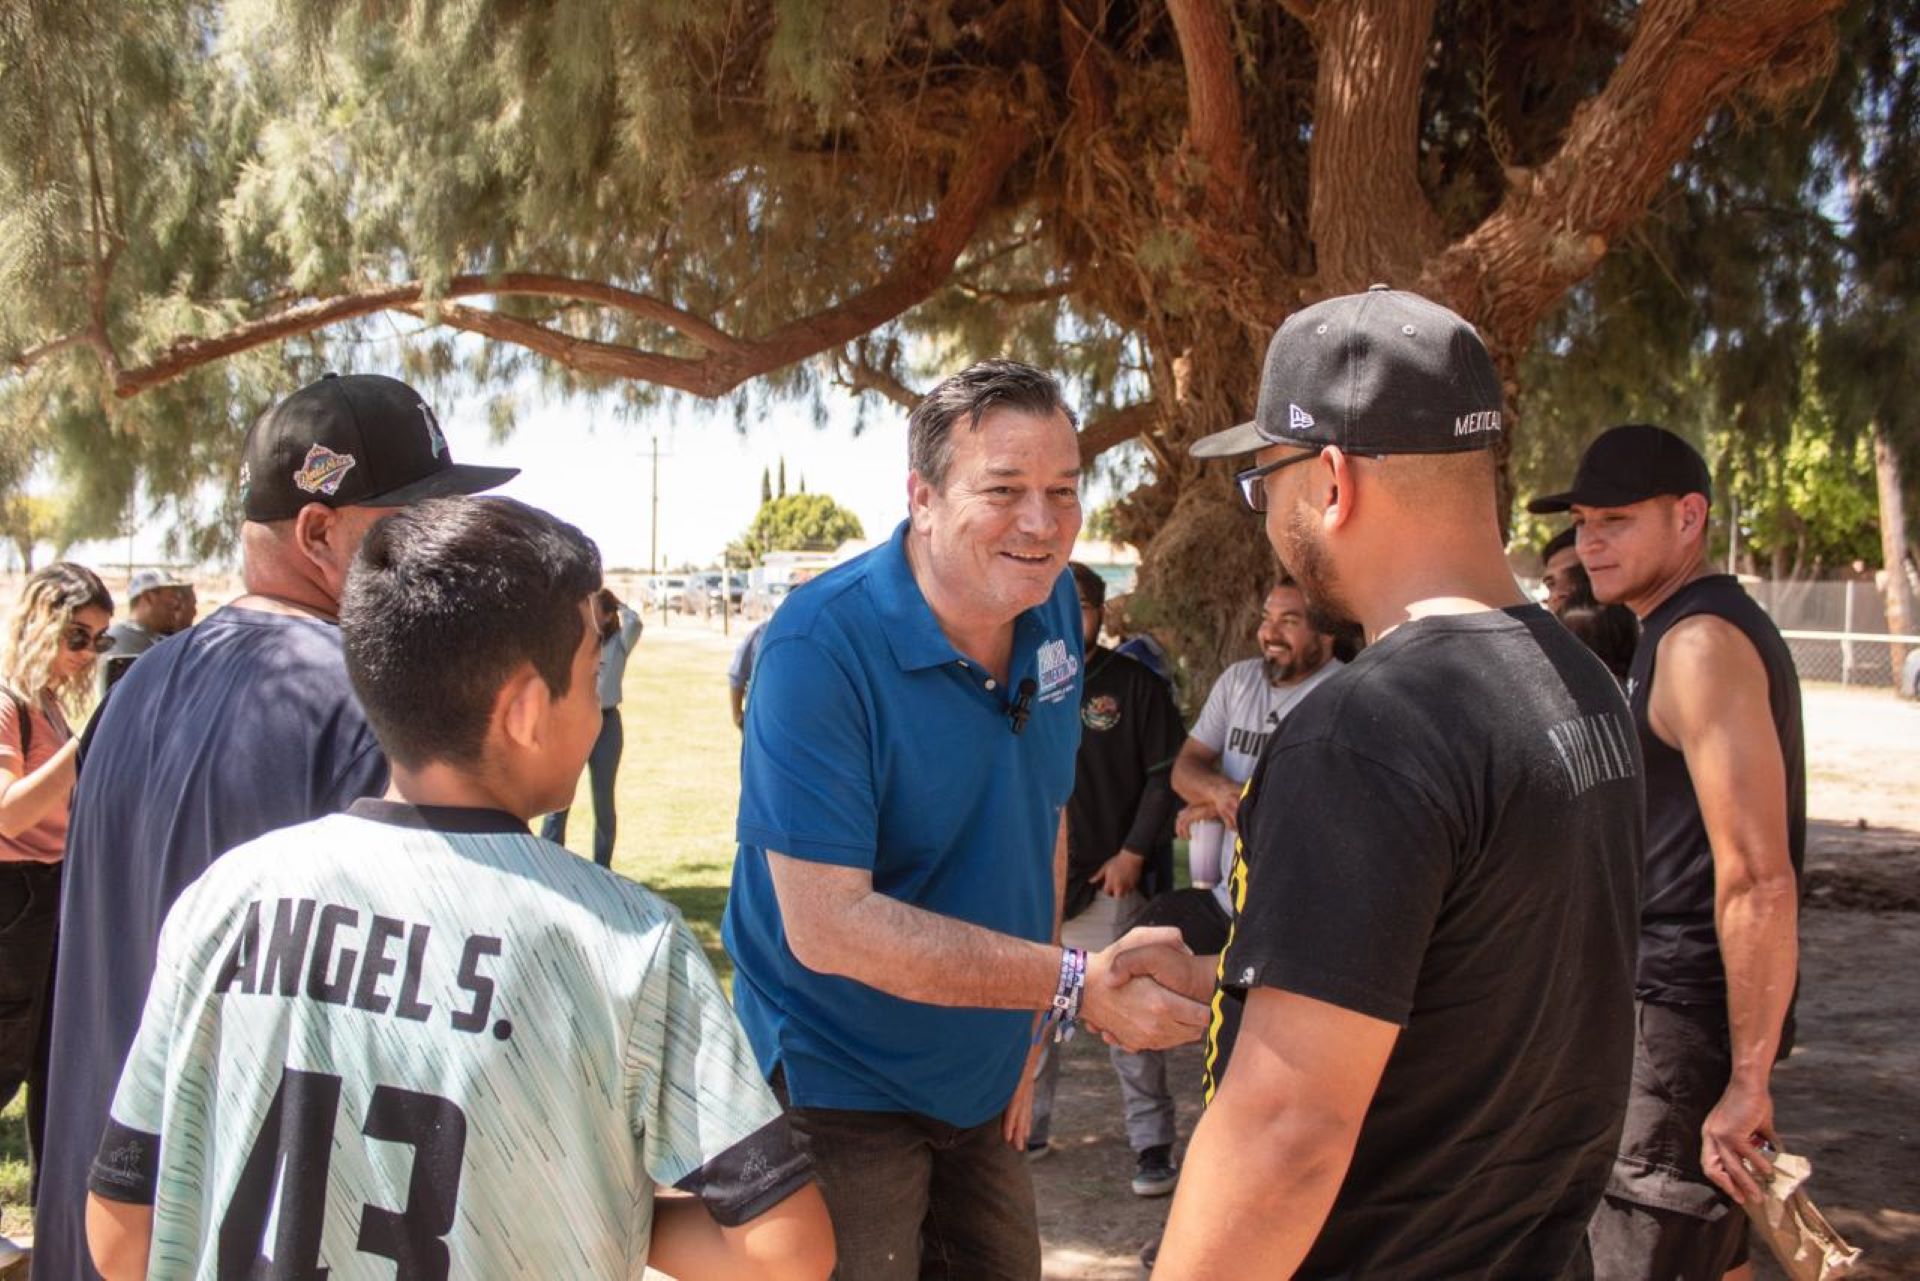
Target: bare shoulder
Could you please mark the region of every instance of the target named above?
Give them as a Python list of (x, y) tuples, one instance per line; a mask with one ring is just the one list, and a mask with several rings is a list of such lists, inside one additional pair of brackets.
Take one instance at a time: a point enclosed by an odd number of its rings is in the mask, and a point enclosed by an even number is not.
[(1649, 722), (1659, 739), (1675, 747), (1712, 728), (1757, 727), (1767, 715), (1769, 684), (1766, 667), (1751, 640), (1734, 624), (1718, 616), (1701, 614), (1677, 622), (1659, 641), (1649, 702)]
[(1723, 690), (1756, 679), (1764, 690), (1767, 675), (1760, 654), (1746, 634), (1731, 621), (1712, 614), (1696, 614), (1677, 623), (1660, 639), (1654, 677), (1657, 690), (1661, 685)]

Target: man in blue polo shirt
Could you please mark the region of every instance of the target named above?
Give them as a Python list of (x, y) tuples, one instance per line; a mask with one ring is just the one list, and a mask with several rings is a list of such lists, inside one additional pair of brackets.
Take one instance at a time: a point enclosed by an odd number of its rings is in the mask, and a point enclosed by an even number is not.
[(1195, 1038), (1207, 1011), (1144, 977), (1124, 982), (1112, 959), (1131, 949), (1124, 971), (1148, 976), (1178, 970), (1176, 931), (1137, 931), (1097, 955), (1053, 946), (1066, 860), (1062, 812), (1074, 784), (1082, 658), (1077, 600), (1065, 566), (1081, 521), (1074, 421), (1053, 378), (1013, 361), (986, 361), (944, 381), (910, 417), (909, 517), (884, 545), (795, 592), (765, 629), (745, 725), (738, 855), (723, 937), (736, 965), (735, 1008), (815, 1162), (835, 1227), (841, 1275), (875, 1281), (945, 1274), (970, 1278), (1039, 1278), (1038, 1232), (1024, 1146), (1037, 1010), (1058, 1010), (1049, 1025), (1079, 1014), (1129, 1048), (1162, 1048)]

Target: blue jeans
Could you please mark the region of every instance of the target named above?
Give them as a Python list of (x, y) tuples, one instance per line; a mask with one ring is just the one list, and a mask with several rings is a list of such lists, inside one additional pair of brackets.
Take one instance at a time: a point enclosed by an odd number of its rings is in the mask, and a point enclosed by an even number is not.
[[(610, 866), (616, 837), (615, 790), (618, 767), (623, 750), (623, 728), (619, 707), (604, 709), (602, 727), (589, 756), (588, 769), (594, 816), (594, 861), (604, 867)], [(569, 810), (563, 809), (547, 816), (539, 834), (545, 839), (564, 845)]]

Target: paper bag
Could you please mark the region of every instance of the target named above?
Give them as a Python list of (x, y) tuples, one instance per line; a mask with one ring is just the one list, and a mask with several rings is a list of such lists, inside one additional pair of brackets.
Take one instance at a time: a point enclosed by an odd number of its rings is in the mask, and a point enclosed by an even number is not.
[(1760, 1197), (1744, 1204), (1748, 1216), (1792, 1281), (1827, 1281), (1849, 1275), (1862, 1255), (1859, 1249), (1848, 1245), (1808, 1198), (1803, 1188), (1811, 1174), (1811, 1164), (1806, 1158), (1781, 1152), (1772, 1156), (1773, 1172)]

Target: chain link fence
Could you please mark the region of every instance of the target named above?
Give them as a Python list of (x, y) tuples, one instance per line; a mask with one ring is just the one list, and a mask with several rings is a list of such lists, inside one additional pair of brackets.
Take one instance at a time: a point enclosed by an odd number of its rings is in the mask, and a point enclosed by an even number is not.
[(1910, 697), (1916, 696), (1914, 685), (1920, 675), (1920, 636), (1889, 634), (1882, 592), (1871, 580), (1813, 581), (1761, 581), (1746, 581), (1746, 588), (1767, 611), (1787, 640), (1802, 680), (1874, 688), (1895, 688)]

